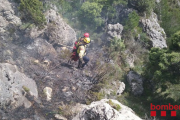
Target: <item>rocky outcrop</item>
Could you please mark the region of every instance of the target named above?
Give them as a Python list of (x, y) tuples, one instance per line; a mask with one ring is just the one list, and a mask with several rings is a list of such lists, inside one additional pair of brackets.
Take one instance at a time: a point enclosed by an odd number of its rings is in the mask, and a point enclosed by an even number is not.
[(160, 0), (156, 0), (156, 3), (160, 3), (162, 1)]
[(118, 82), (120, 83), (119, 88), (117, 92), (117, 95), (121, 95), (124, 91), (125, 90), (125, 86), (124, 82)]
[[(137, 116), (133, 111), (133, 110), (126, 106), (120, 103), (116, 100), (114, 100), (102, 99), (101, 101), (97, 101), (90, 104), (91, 105), (83, 106), (82, 111), (75, 116), (72, 120), (131, 120), (143, 120)], [(119, 106), (119, 111), (117, 108), (117, 110), (113, 108), (112, 104), (117, 105), (115, 106)], [(110, 102), (111, 104), (109, 104), (109, 100)]]
[(142, 94), (144, 89), (143, 86), (143, 80), (141, 76), (133, 71), (130, 71), (127, 76), (127, 80), (131, 87), (131, 90), (134, 95), (141, 95)]
[(129, 13), (133, 12), (135, 10), (131, 8), (126, 7), (128, 6), (126, 5), (120, 4), (116, 6), (116, 15), (118, 16), (120, 24), (121, 23), (125, 21), (123, 20), (126, 20), (128, 17)]
[(46, 13), (46, 17), (48, 25), (48, 27), (45, 33), (50, 43), (61, 44), (66, 44), (64, 45), (72, 46), (74, 42), (75, 42), (77, 38), (76, 39), (76, 34), (74, 30), (66, 23), (64, 22), (62, 18), (56, 11), (52, 9), (47, 12)]
[(161, 28), (158, 22), (157, 16), (156, 14), (152, 12), (151, 17), (150, 15), (149, 19), (144, 18), (144, 19), (141, 20), (142, 25), (143, 29), (147, 34), (150, 38), (151, 42), (152, 40), (153, 46), (153, 47), (157, 47), (162, 48), (167, 47), (166, 40), (166, 33), (165, 33), (163, 28)]
[(108, 24), (107, 29), (107, 34), (108, 34), (110, 38), (108, 39), (115, 38), (121, 39), (121, 34), (123, 30), (123, 26), (121, 24), (117, 23), (118, 24)]
[(0, 106), (1, 108), (5, 107), (5, 106), (13, 109), (18, 107), (22, 105), (23, 105), (27, 108), (28, 108), (32, 105), (31, 104), (25, 96), (26, 92), (28, 92), (35, 97), (38, 98), (38, 94), (37, 87), (35, 81), (27, 77), (23, 73), (19, 72), (16, 66), (6, 63), (1, 63), (0, 66), (0, 95), (1, 93)]
[(13, 33), (15, 29), (11, 27), (13, 26), (17, 26), (21, 25), (21, 21), (19, 17), (16, 16), (14, 11), (12, 7), (12, 5), (9, 1), (5, 0), (4, 2), (4, 0), (0, 0), (0, 22), (1, 20), (0, 25), (0, 39), (5, 40), (8, 38), (8, 35)]
[(134, 67), (135, 55), (130, 52), (130, 50), (125, 50), (125, 54), (128, 55), (126, 57), (126, 61), (130, 68), (133, 68)]

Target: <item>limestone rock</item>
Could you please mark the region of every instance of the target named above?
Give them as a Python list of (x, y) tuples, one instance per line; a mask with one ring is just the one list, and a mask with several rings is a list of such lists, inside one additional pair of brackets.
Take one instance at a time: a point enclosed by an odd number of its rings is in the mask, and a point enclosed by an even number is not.
[(156, 14), (152, 12), (151, 17), (150, 15), (149, 19), (144, 18), (144, 19), (141, 20), (142, 26), (143, 26), (143, 30), (146, 32), (153, 44), (153, 47), (157, 47), (162, 48), (167, 47), (166, 40), (166, 33), (165, 33), (163, 28), (161, 28), (158, 22), (157, 16)]
[(91, 104), (86, 106), (82, 111), (75, 116), (72, 120), (142, 120), (142, 119), (138, 117), (138, 116), (134, 114), (133, 110), (124, 105), (120, 103), (116, 100), (113, 100), (111, 99), (112, 102), (120, 106), (120, 110), (118, 111), (110, 106), (108, 103), (109, 100), (107, 99), (102, 99), (101, 101), (97, 101), (92, 103)]
[(1, 20), (0, 25), (0, 39), (5, 40), (6, 40), (10, 37), (9, 34), (13, 34), (15, 31), (15, 27), (13, 26), (20, 26), (22, 23), (19, 17), (16, 16), (14, 11), (13, 8), (12, 4), (7, 0), (0, 0), (0, 22)]
[(133, 71), (130, 71), (127, 76), (127, 80), (131, 87), (132, 93), (135, 95), (141, 95), (143, 92), (143, 88), (144, 90), (143, 85), (143, 80), (141, 76)]
[(134, 58), (135, 55), (128, 53), (126, 59), (127, 63), (129, 64), (130, 68), (133, 68), (134, 66), (134, 60), (135, 56)]
[(45, 33), (47, 36), (50, 42), (56, 44), (61, 44), (69, 46), (73, 46), (74, 42), (77, 40), (75, 31), (66, 23), (65, 23), (61, 17), (56, 11), (51, 9), (47, 12), (46, 13), (46, 18), (48, 23), (48, 27), (46, 32)]
[(55, 114), (55, 118), (58, 120), (68, 120), (66, 118), (58, 114)]
[(160, 0), (156, 0), (156, 3), (160, 3), (162, 1)]
[(117, 92), (118, 95), (121, 95), (125, 89), (125, 85), (124, 82), (120, 82), (119, 88)]
[(47, 98), (47, 101), (50, 101), (52, 96), (52, 88), (48, 87), (45, 87), (43, 90), (43, 91)]
[[(8, 1), (0, 0), (0, 16), (4, 16), (3, 17), (6, 22), (4, 23), (11, 23), (15, 25), (20, 25), (21, 23), (21, 22), (20, 18), (16, 16), (14, 11), (12, 7), (12, 4)], [(5, 26), (7, 24), (1, 24)]]
[(27, 99), (25, 96), (24, 92), (28, 92), (35, 97), (38, 98), (38, 94), (37, 87), (35, 81), (27, 77), (22, 73), (19, 72), (17, 68), (17, 67), (7, 63), (1, 63), (0, 66), (0, 93), (1, 97), (0, 102), (0, 107), (7, 106), (11, 108), (15, 108), (20, 106), (24, 104), (26, 108), (28, 108), (32, 105), (31, 104)]
[(118, 23), (116, 24), (108, 24), (107, 29), (108, 30), (107, 33), (111, 38), (116, 38), (114, 37), (121, 39), (121, 35), (123, 28), (124, 27), (120, 24)]

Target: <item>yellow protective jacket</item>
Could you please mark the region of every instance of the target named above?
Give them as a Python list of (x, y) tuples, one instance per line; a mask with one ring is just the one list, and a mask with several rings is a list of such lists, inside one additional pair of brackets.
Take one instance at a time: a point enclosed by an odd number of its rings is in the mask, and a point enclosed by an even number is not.
[(85, 54), (86, 56), (86, 45), (84, 45), (80, 43), (79, 43), (78, 47), (79, 46), (77, 50), (78, 55), (81, 60)]

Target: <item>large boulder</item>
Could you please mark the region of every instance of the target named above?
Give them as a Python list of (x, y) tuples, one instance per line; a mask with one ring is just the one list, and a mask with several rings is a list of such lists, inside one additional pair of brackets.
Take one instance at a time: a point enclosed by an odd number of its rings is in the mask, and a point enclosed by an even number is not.
[(116, 38), (121, 39), (121, 34), (123, 30), (123, 26), (121, 24), (117, 23), (118, 24), (108, 24), (107, 29), (107, 34), (109, 35), (110, 39), (112, 38)]
[(47, 36), (51, 44), (52, 43), (59, 44), (63, 44), (68, 46), (72, 46), (74, 42), (75, 42), (77, 38), (76, 39), (76, 34), (74, 30), (68, 25), (56, 11), (51, 9), (52, 10), (47, 11), (46, 13), (46, 17), (48, 25), (48, 27), (45, 33)]
[(13, 109), (23, 105), (28, 108), (32, 105), (31, 104), (25, 96), (25, 93), (28, 92), (33, 96), (37, 98), (38, 98), (38, 94), (37, 87), (35, 81), (27, 77), (23, 73), (19, 72), (16, 66), (6, 63), (1, 63), (0, 66), (0, 97), (1, 95), (0, 103), (0, 107), (2, 108), (6, 107), (5, 106)]
[(161, 28), (158, 22), (157, 16), (156, 14), (152, 12), (151, 17), (150, 15), (149, 19), (144, 18), (144, 19), (141, 20), (142, 25), (143, 29), (147, 34), (150, 38), (151, 42), (152, 40), (153, 47), (157, 47), (162, 48), (167, 47), (166, 40), (166, 33), (165, 33), (163, 28)]
[[(81, 107), (82, 108), (81, 112), (76, 115), (72, 120), (143, 120), (136, 115), (135, 115), (134, 111), (128, 107), (120, 103), (116, 100), (114, 100), (102, 99), (101, 101), (97, 101), (92, 103), (89, 105)], [(119, 109), (114, 109), (115, 106), (119, 106)]]
[(5, 40), (6, 40), (8, 36), (7, 33), (9, 32), (11, 35), (14, 31), (14, 27), (13, 29), (12, 26), (17, 26), (21, 25), (21, 21), (19, 17), (16, 16), (11, 3), (9, 1), (5, 0), (0, 0), (0, 22), (1, 20), (0, 25), (0, 39)]
[(143, 86), (143, 80), (141, 76), (135, 72), (134, 71), (130, 71), (127, 76), (127, 80), (131, 87), (131, 90), (134, 95), (141, 95), (142, 94), (144, 89)]

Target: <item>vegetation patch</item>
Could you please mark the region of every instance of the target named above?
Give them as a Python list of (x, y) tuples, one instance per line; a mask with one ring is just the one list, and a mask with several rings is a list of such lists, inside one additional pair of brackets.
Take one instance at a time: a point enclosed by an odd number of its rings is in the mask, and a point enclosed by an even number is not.
[(106, 102), (110, 105), (110, 106), (118, 111), (122, 108), (121, 107), (120, 105), (113, 102), (111, 101), (113, 100), (110, 100)]
[(28, 22), (30, 21), (34, 23), (40, 27), (42, 27), (46, 20), (44, 15), (42, 11), (43, 11), (43, 5), (41, 1), (37, 0), (21, 0), (19, 8), (20, 12), (21, 12), (22, 20), (25, 20), (27, 22), (28, 20)]
[(27, 92), (31, 91), (30, 90), (28, 87), (24, 86), (21, 87)]

